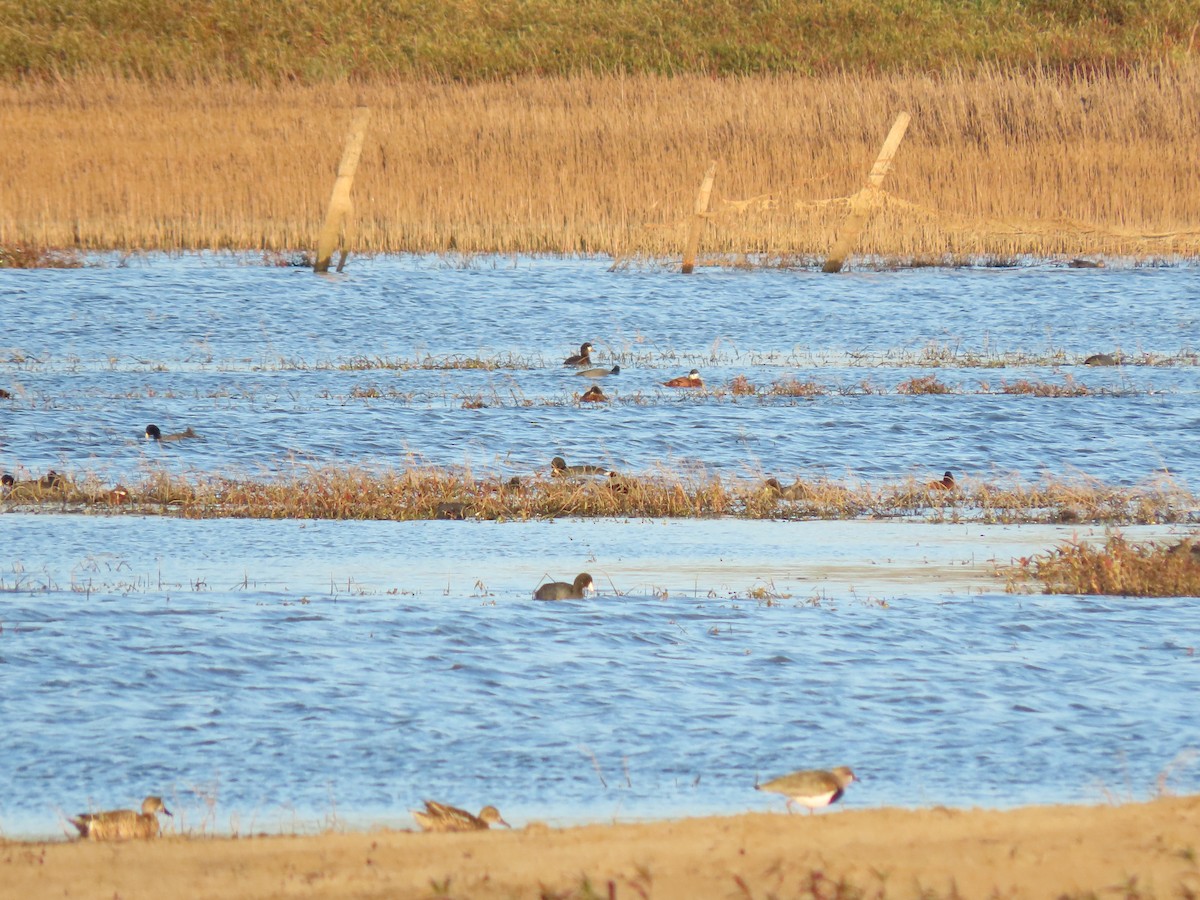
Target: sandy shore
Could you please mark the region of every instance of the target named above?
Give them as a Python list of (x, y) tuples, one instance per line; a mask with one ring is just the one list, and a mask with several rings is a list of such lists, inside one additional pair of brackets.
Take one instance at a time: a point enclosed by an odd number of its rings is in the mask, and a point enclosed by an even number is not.
[(1180, 897), (1200, 894), (1200, 795), (1119, 806), (1029, 807), (1005, 812), (951, 809), (838, 811), (812, 815), (760, 814), (554, 830), (535, 824), (510, 831), (441, 835), (392, 831), (231, 839), (165, 838), (155, 842), (118, 844), (6, 842), (0, 845), (0, 897), (76, 897), (365, 898), (376, 897), (564, 898), (824, 897), (1053, 897), (1064, 896)]

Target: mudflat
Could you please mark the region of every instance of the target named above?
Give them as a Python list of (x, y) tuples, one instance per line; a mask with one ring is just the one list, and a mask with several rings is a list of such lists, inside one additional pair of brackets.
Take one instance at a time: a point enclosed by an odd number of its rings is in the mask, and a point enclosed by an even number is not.
[(1183, 897), (1200, 895), (1200, 795), (1120, 805), (1027, 807), (1004, 811), (951, 808), (838, 810), (809, 814), (764, 813), (553, 829), (541, 824), (466, 834), (427, 834), (393, 831), (229, 838), (165, 837), (156, 841), (112, 844), (8, 841), (0, 843), (0, 897), (49, 897), (394, 898), (398, 897), (555, 898), (838, 897)]

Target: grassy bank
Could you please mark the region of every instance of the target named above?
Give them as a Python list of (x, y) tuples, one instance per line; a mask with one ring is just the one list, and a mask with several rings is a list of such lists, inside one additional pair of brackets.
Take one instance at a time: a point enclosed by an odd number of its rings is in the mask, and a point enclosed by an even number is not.
[(373, 114), (354, 190), (354, 249), (367, 252), (580, 253), (679, 258), (700, 177), (711, 158), (719, 161), (711, 214), (701, 242), (701, 258), (792, 264), (823, 258), (896, 113), (907, 109), (914, 118), (878, 208), (860, 241), (858, 252), (887, 260), (934, 263), (1091, 255), (1151, 258), (1200, 255), (1200, 64), (1089, 75), (987, 70), (921, 74), (730, 78), (593, 75), (469, 83), (445, 81), (256, 85), (231, 81), (156, 83), (97, 75), (0, 85), (7, 158), (0, 172), (0, 260), (38, 260), (41, 250), (241, 248), (285, 253), (313, 246), (338, 161), (351, 106), (366, 102)]
[(601, 473), (590, 476), (554, 477), (548, 464), (544, 471), (515, 478), (500, 476), (481, 477), (432, 467), (380, 471), (322, 467), (283, 477), (174, 476), (159, 472), (117, 488), (90, 477), (33, 480), (22, 475), (0, 502), (0, 511), (25, 509), (80, 510), (90, 507), (137, 514), (161, 513), (193, 518), (265, 518), (398, 520), (471, 518), (496, 521), (564, 517), (659, 517), (692, 518), (726, 516), (756, 519), (881, 519), (905, 517), (923, 521), (952, 521), (1122, 524), (1188, 522), (1198, 499), (1171, 481), (1122, 488), (1093, 481), (1043, 480), (1036, 482), (1001, 484), (964, 476), (948, 491), (941, 482), (908, 479), (877, 484), (852, 484), (824, 478), (799, 479), (789, 484), (776, 478), (723, 479), (707, 472)]
[(1166, 0), (895, 0), (882, 8), (875, 0), (799, 0), (795, 2), (716, 3), (670, 0), (534, 0), (482, 3), (472, 0), (361, 0), (351, 6), (331, 0), (300, 0), (147, 3), (136, 0), (3, 0), (0, 5), (0, 74), (50, 76), (100, 72), (135, 78), (228, 78), (253, 82), (319, 82), (431, 77), (464, 80), (609, 72), (710, 75), (811, 74), (847, 70), (886, 72), (970, 67), (984, 60), (1004, 66), (1046, 66), (1058, 70), (1117, 69), (1137, 64), (1175, 63), (1196, 53), (1197, 3)]

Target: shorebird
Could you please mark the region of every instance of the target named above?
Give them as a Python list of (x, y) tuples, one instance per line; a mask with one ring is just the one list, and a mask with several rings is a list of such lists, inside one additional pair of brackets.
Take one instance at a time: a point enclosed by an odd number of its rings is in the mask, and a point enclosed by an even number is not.
[(159, 811), (171, 817), (160, 796), (147, 796), (143, 802), (140, 813), (125, 809), (93, 813), (81, 813), (69, 820), (79, 830), (81, 837), (96, 841), (123, 840), (132, 838), (149, 839), (157, 837), (161, 831), (157, 815)]
[(555, 456), (551, 462), (551, 477), (568, 477), (576, 475), (602, 475), (607, 474), (609, 470), (601, 466), (588, 464), (572, 465), (567, 465), (564, 459), (560, 456)]
[(606, 402), (609, 398), (603, 392), (599, 385), (592, 385), (580, 398), (580, 402)]
[(594, 583), (592, 577), (586, 573), (581, 573), (575, 579), (573, 583), (559, 582), (550, 582), (542, 585), (534, 591), (534, 598), (540, 600), (554, 600), (583, 599), (588, 590), (594, 590)]
[(594, 346), (589, 342), (585, 342), (581, 345), (579, 354), (570, 356), (565, 359), (563, 364), (569, 366), (586, 366), (590, 365), (590, 353)]
[(164, 435), (156, 424), (151, 424), (146, 427), (145, 434), (145, 438), (162, 442), (176, 441), (198, 437), (198, 435), (190, 426), (181, 432), (177, 432)]
[(492, 823), (500, 824), (506, 827), (511, 827), (501, 816), (496, 807), (488, 805), (482, 808), (478, 816), (473, 815), (465, 810), (425, 799), (425, 811), (411, 810), (411, 814), (422, 830), (432, 832), (455, 832), (488, 830)]
[(692, 369), (687, 375), (674, 378), (663, 383), (665, 386), (677, 388), (702, 388), (703, 384), (697, 369)]
[(933, 481), (927, 483), (926, 488), (930, 490), (939, 491), (937, 490), (948, 491), (956, 489), (956, 483), (952, 472), (946, 471), (942, 479)]
[(811, 811), (817, 808), (828, 806), (841, 798), (846, 787), (857, 778), (849, 767), (841, 766), (830, 770), (801, 770), (755, 786), (757, 790), (779, 793), (787, 797), (787, 807), (790, 813), (793, 802), (805, 806)]
[(611, 375), (616, 375), (620, 373), (620, 369), (619, 365), (615, 365), (610, 369), (601, 367), (582, 369), (574, 373), (578, 376), (593, 378), (599, 378)]

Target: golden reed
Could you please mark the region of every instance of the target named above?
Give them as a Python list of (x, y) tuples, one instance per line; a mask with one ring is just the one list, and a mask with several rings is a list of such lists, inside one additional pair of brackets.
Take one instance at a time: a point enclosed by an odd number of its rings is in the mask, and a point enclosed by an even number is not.
[(857, 252), (887, 259), (928, 261), (1099, 254), (1157, 257), (1200, 254), (1200, 65), (1175, 68), (1079, 77), (994, 71), (976, 74), (733, 78), (586, 76), (470, 84), (438, 82), (319, 86), (216, 83), (143, 84), (99, 76), (0, 85), (0, 122), (7, 152), (0, 173), (0, 247), (181, 250), (199, 248), (286, 251), (313, 249), (354, 104), (370, 105), (372, 118), (354, 188), (353, 248), (366, 252), (520, 252), (679, 258), (699, 183), (711, 158), (719, 161), (710, 218), (701, 241), (701, 259), (753, 254), (788, 262), (822, 258), (899, 110), (914, 117), (886, 186), (886, 202), (870, 219)]

